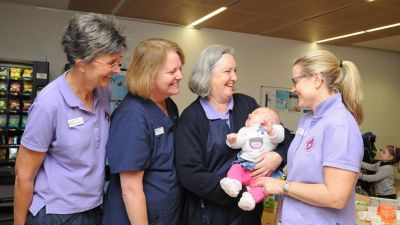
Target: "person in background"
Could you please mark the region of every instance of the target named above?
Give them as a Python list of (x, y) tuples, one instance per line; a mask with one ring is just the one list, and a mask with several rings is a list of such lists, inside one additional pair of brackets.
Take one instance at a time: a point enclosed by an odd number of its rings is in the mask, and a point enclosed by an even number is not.
[(296, 133), (288, 151), (287, 176), (287, 181), (264, 177), (257, 179), (256, 185), (262, 185), (266, 195), (273, 194), (280, 194), (284, 195), (280, 213), (280, 222), (285, 225), (312, 224), (326, 225), (331, 224), (341, 225), (356, 224), (355, 209), (355, 186), (363, 154), (363, 142), (358, 125), (363, 122), (363, 113), (360, 103), (362, 97), (361, 78), (355, 65), (349, 61), (341, 61), (329, 51), (317, 50), (308, 53), (294, 61), (292, 70), (293, 92), (299, 96), (299, 107), (312, 110), (300, 119)]
[(134, 52), (132, 62), (127, 72), (126, 83), (129, 91), (112, 116), (110, 134), (106, 149), (111, 171), (111, 178), (105, 201), (104, 208), (103, 225), (126, 225), (130, 224), (141, 225), (145, 224), (170, 225), (181, 225), (182, 193), (176, 174), (174, 162), (174, 140), (175, 124), (179, 114), (176, 104), (170, 97), (180, 92), (179, 84), (183, 77), (182, 68), (184, 61), (184, 55), (182, 49), (175, 43), (169, 40), (152, 38), (139, 43)]
[(105, 147), (109, 130), (109, 106), (111, 94), (109, 84), (112, 75), (120, 72), (120, 65), (122, 54), (126, 49), (125, 38), (122, 36), (114, 18), (98, 14), (74, 15), (62, 36), (62, 46), (72, 67), (45, 87), (36, 98), (29, 110), (28, 118), (16, 162), (16, 175), (14, 201), (14, 225), (93, 224), (101, 224), (101, 215), (100, 206), (103, 201), (103, 194), (105, 162)]
[[(241, 149), (237, 156), (237, 158), (229, 169), (226, 177), (225, 177), (219, 182), (222, 188), (230, 197), (237, 197), (237, 196), (242, 188), (242, 183), (246, 185), (247, 189), (242, 195), (238, 203), (239, 208), (248, 211), (255, 209), (255, 204), (260, 202), (266, 197), (261, 187), (249, 187), (256, 181), (251, 177), (251, 173), (257, 163), (257, 159), (266, 152), (274, 150), (278, 144), (284, 140), (284, 128), (281, 124), (279, 114), (275, 111), (266, 107), (261, 107), (254, 110), (248, 117), (245, 123), (245, 127), (241, 128), (238, 133), (232, 133), (227, 135), (226, 144), (233, 149)], [(281, 171), (276, 174), (283, 174)]]
[[(232, 198), (224, 192), (220, 185), (220, 181), (227, 173), (239, 150), (232, 150), (226, 144), (226, 136), (233, 132), (237, 133), (239, 129), (243, 127), (248, 116), (252, 111), (259, 107), (254, 99), (244, 94), (234, 94), (234, 87), (237, 80), (237, 68), (232, 49), (219, 45), (212, 45), (203, 50), (194, 66), (189, 82), (190, 91), (200, 96), (184, 110), (179, 119), (175, 133), (175, 162), (179, 180), (185, 189), (185, 203), (183, 215), (183, 224), (192, 225), (208, 224), (229, 225), (261, 225), (262, 204), (257, 204), (256, 209), (250, 212), (242, 211), (238, 206), (238, 202), (246, 188), (245, 185), (236, 198)], [(266, 153), (259, 157), (257, 164), (252, 173), (253, 178), (261, 176), (270, 175), (281, 163), (285, 159), (290, 140), (286, 138), (284, 142), (279, 145), (276, 151)], [(290, 137), (289, 131), (285, 130), (285, 137)]]
[(388, 145), (379, 150), (380, 154), (380, 159), (377, 163), (371, 164), (365, 162), (361, 162), (361, 168), (376, 172), (371, 175), (359, 173), (359, 179), (369, 182), (374, 182), (375, 190), (377, 197), (385, 198), (396, 199), (397, 195), (396, 189), (394, 185), (395, 174), (394, 173), (394, 164), (398, 163), (400, 159), (400, 150), (393, 145)]

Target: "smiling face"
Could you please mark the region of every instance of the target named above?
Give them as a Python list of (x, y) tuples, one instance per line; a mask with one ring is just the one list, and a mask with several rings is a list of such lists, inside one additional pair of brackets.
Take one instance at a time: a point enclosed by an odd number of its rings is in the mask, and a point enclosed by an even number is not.
[(103, 53), (96, 56), (89, 64), (85, 65), (84, 80), (85, 85), (92, 87), (93, 89), (97, 87), (101, 87), (105, 88), (109, 86), (112, 75), (117, 74), (121, 72), (119, 65), (122, 57), (119, 53), (115, 54), (111, 54)]
[(221, 102), (228, 103), (233, 94), (234, 90), (234, 86), (237, 80), (236, 69), (237, 71), (237, 66), (234, 57), (230, 54), (223, 54), (217, 63), (216, 63), (212, 72), (211, 81), (210, 79), (211, 90), (208, 98)]
[(182, 70), (182, 64), (181, 60), (179, 56), (176, 52), (172, 51), (168, 51), (164, 64), (160, 68), (157, 73), (155, 77), (155, 86), (154, 91), (150, 98), (156, 101), (163, 100), (171, 96), (178, 94), (180, 90), (179, 84), (183, 77)]
[(299, 100), (298, 105), (301, 108), (314, 109), (317, 103), (317, 99), (318, 95), (315, 88), (314, 88), (311, 77), (305, 76), (302, 73), (302, 66), (299, 64), (297, 64), (293, 66), (292, 71), (292, 77), (295, 81), (294, 83), (291, 91), (297, 95)]

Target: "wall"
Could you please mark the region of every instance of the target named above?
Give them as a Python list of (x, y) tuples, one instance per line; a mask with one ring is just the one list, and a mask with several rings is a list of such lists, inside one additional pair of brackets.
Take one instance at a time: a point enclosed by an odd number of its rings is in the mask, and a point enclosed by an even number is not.
[[(400, 82), (400, 54), (396, 53), (362, 48), (324, 45), (315, 45), (303, 42), (230, 32), (207, 29), (198, 30), (188, 29), (178, 26), (171, 26), (135, 21), (124, 18), (118, 18), (125, 29), (125, 33), (128, 37), (128, 44), (129, 48), (123, 63), (128, 64), (134, 46), (140, 41), (150, 37), (161, 37), (170, 39), (180, 44), (184, 51), (187, 59), (184, 69), (185, 78), (181, 84), (181, 95), (174, 97), (181, 111), (196, 97), (187, 89), (187, 82), (193, 64), (201, 50), (211, 44), (224, 44), (233, 47), (236, 52), (235, 56), (238, 64), (239, 81), (236, 86), (238, 92), (242, 92), (252, 96), (260, 102), (260, 85), (291, 88), (290, 74), (291, 70), (291, 62), (308, 50), (320, 48), (332, 51), (341, 59), (353, 61), (358, 66), (363, 78), (365, 86), (365, 99), (363, 103), (365, 114), (365, 121), (361, 127), (362, 132), (371, 131), (377, 135), (377, 147), (389, 143), (400, 146), (400, 121), (398, 117), (400, 110), (400, 90), (399, 86)], [(63, 69), (66, 59), (60, 45), (60, 38), (63, 29), (74, 12), (47, 10), (29, 6), (0, 2), (0, 7), (3, 11), (0, 15), (0, 58), (5, 58), (25, 60), (46, 60), (50, 61), (51, 79), (57, 77)], [(296, 129), (296, 122), (288, 121), (286, 125), (291, 129)]]

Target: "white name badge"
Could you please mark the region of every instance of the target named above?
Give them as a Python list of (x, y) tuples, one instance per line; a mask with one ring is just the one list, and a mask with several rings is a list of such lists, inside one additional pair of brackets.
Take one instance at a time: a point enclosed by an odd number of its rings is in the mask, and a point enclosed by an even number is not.
[(298, 128), (296, 132), (296, 134), (303, 136), (304, 134), (304, 129), (302, 128)]
[(75, 118), (68, 120), (68, 125), (70, 128), (84, 124), (84, 120), (83, 117), (79, 117)]
[(164, 132), (164, 131), (163, 127), (158, 127), (160, 128), (157, 128), (153, 131), (155, 131), (155, 135), (157, 136), (163, 134)]

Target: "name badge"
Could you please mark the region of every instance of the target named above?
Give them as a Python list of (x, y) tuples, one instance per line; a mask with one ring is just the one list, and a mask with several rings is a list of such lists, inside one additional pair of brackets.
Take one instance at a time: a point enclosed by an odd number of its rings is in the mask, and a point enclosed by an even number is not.
[(84, 124), (84, 120), (83, 117), (79, 117), (75, 118), (68, 120), (68, 125), (70, 128)]
[(304, 134), (304, 129), (302, 128), (298, 128), (296, 132), (296, 134), (300, 135), (301, 136), (305, 135)]
[(157, 128), (153, 131), (155, 131), (155, 135), (157, 136), (163, 134), (164, 132), (164, 131), (163, 127), (158, 127), (160, 128)]

